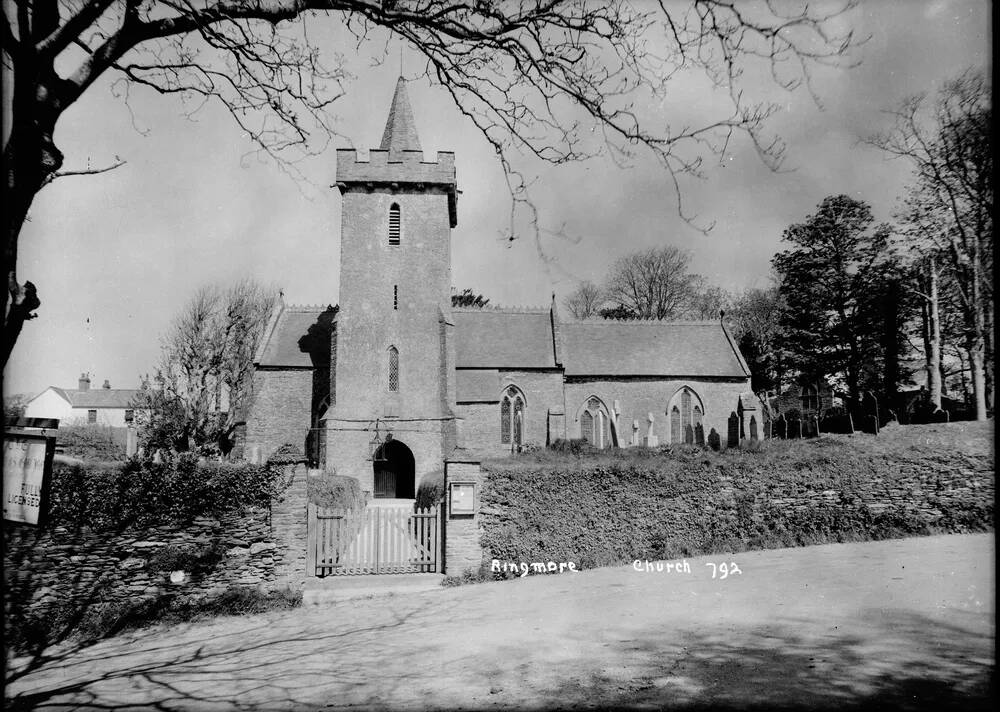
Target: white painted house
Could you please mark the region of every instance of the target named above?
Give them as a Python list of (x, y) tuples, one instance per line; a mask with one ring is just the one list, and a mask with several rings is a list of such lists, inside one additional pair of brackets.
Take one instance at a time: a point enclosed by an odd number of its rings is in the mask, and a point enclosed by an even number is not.
[(34, 397), (26, 404), (24, 418), (58, 418), (61, 425), (98, 425), (124, 427), (132, 424), (135, 413), (133, 406), (135, 397), (140, 391), (136, 389), (112, 389), (107, 379), (101, 388), (91, 390), (89, 374), (81, 374), (77, 389), (68, 389), (51, 386)]

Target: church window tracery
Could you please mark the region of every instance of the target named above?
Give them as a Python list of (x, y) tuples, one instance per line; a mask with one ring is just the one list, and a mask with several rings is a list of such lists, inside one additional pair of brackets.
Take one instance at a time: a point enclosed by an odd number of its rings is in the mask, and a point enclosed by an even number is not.
[(673, 397), (667, 411), (670, 427), (670, 443), (675, 444), (704, 444), (705, 440), (703, 420), (704, 408), (700, 398), (691, 388), (684, 385)]
[(598, 397), (590, 397), (580, 417), (581, 438), (595, 447), (601, 449), (609, 447), (611, 443), (610, 432), (610, 421), (608, 410)]
[(504, 393), (500, 405), (500, 422), (501, 443), (511, 445), (519, 449), (523, 442), (523, 421), (525, 409), (525, 399), (520, 390), (515, 386), (509, 386)]
[(388, 350), (388, 388), (389, 392), (399, 392), (399, 353), (395, 346), (390, 346)]

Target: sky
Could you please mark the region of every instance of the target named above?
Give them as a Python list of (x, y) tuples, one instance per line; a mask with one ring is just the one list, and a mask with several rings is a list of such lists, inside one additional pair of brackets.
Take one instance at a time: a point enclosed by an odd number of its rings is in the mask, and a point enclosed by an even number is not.
[[(348, 50), (347, 64), (354, 76), (334, 110), (342, 139), (304, 168), (306, 180), (295, 181), (269, 161), (248, 154), (252, 148), (226, 114), (208, 107), (189, 120), (174, 98), (133, 89), (127, 106), (110, 80), (97, 82), (62, 118), (55, 137), (70, 169), (126, 161), (122, 167), (101, 175), (58, 179), (38, 195), (20, 239), (18, 277), (36, 283), (42, 303), (36, 319), (26, 323), (4, 375), (4, 394), (37, 393), (49, 386), (74, 387), (80, 372), (89, 372), (95, 386), (107, 379), (116, 388), (135, 388), (142, 374), (155, 373), (162, 335), (198, 287), (229, 284), (247, 276), (279, 286), (290, 304), (338, 303), (339, 195), (333, 187), (336, 146), (377, 147), (400, 69), (397, 62), (378, 63)], [(885, 111), (914, 93), (931, 92), (969, 67), (991, 67), (990, 5), (984, 0), (867, 0), (844, 19), (868, 41), (853, 54), (860, 65), (816, 71), (814, 84), (821, 106), (805, 91), (787, 93), (765, 82), (751, 88), (783, 106), (767, 127), (788, 145), (782, 172), (770, 171), (747, 141), (735, 141), (722, 158), (707, 162), (705, 178), (682, 181), (686, 213), (712, 229), (706, 234), (681, 219), (671, 185), (656, 161), (644, 156), (624, 170), (605, 159), (556, 167), (524, 164), (537, 179), (532, 190), (544, 231), (539, 243), (527, 233), (506, 241), (510, 205), (501, 169), (489, 145), (441, 89), (420, 81), (409, 82), (409, 94), (424, 152), (455, 151), (459, 186), (458, 223), (452, 234), (453, 286), (481, 292), (497, 305), (546, 306), (554, 292), (560, 301), (585, 279), (601, 282), (615, 258), (651, 247), (674, 245), (691, 252), (691, 268), (714, 284), (733, 291), (769, 284), (771, 257), (780, 250), (783, 229), (806, 218), (827, 195), (847, 194), (871, 204), (877, 220), (889, 220), (909, 180), (911, 167), (862, 142), (865, 137), (890, 125)], [(662, 105), (644, 107), (644, 111), (697, 115), (714, 101), (694, 83), (679, 82)]]

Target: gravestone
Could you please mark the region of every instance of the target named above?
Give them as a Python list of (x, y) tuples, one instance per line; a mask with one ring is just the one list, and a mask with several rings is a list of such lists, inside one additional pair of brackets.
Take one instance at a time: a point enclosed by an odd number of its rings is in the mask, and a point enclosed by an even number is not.
[(643, 445), (647, 447), (658, 447), (658, 437), (653, 434), (653, 428), (655, 419), (653, 413), (649, 412), (647, 417), (648, 425), (647, 435), (643, 438)]

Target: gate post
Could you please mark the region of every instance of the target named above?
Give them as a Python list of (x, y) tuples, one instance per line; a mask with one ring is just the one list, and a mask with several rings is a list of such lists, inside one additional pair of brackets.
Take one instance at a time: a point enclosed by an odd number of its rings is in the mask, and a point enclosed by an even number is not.
[(435, 573), (442, 573), (444, 569), (443, 563), (444, 555), (444, 549), (442, 537), (444, 509), (444, 503), (439, 501), (436, 507), (436, 514), (434, 532), (434, 539)]
[(317, 506), (315, 503), (309, 502), (307, 506), (307, 538), (306, 561), (306, 576), (311, 577), (316, 576), (316, 556), (318, 531)]

